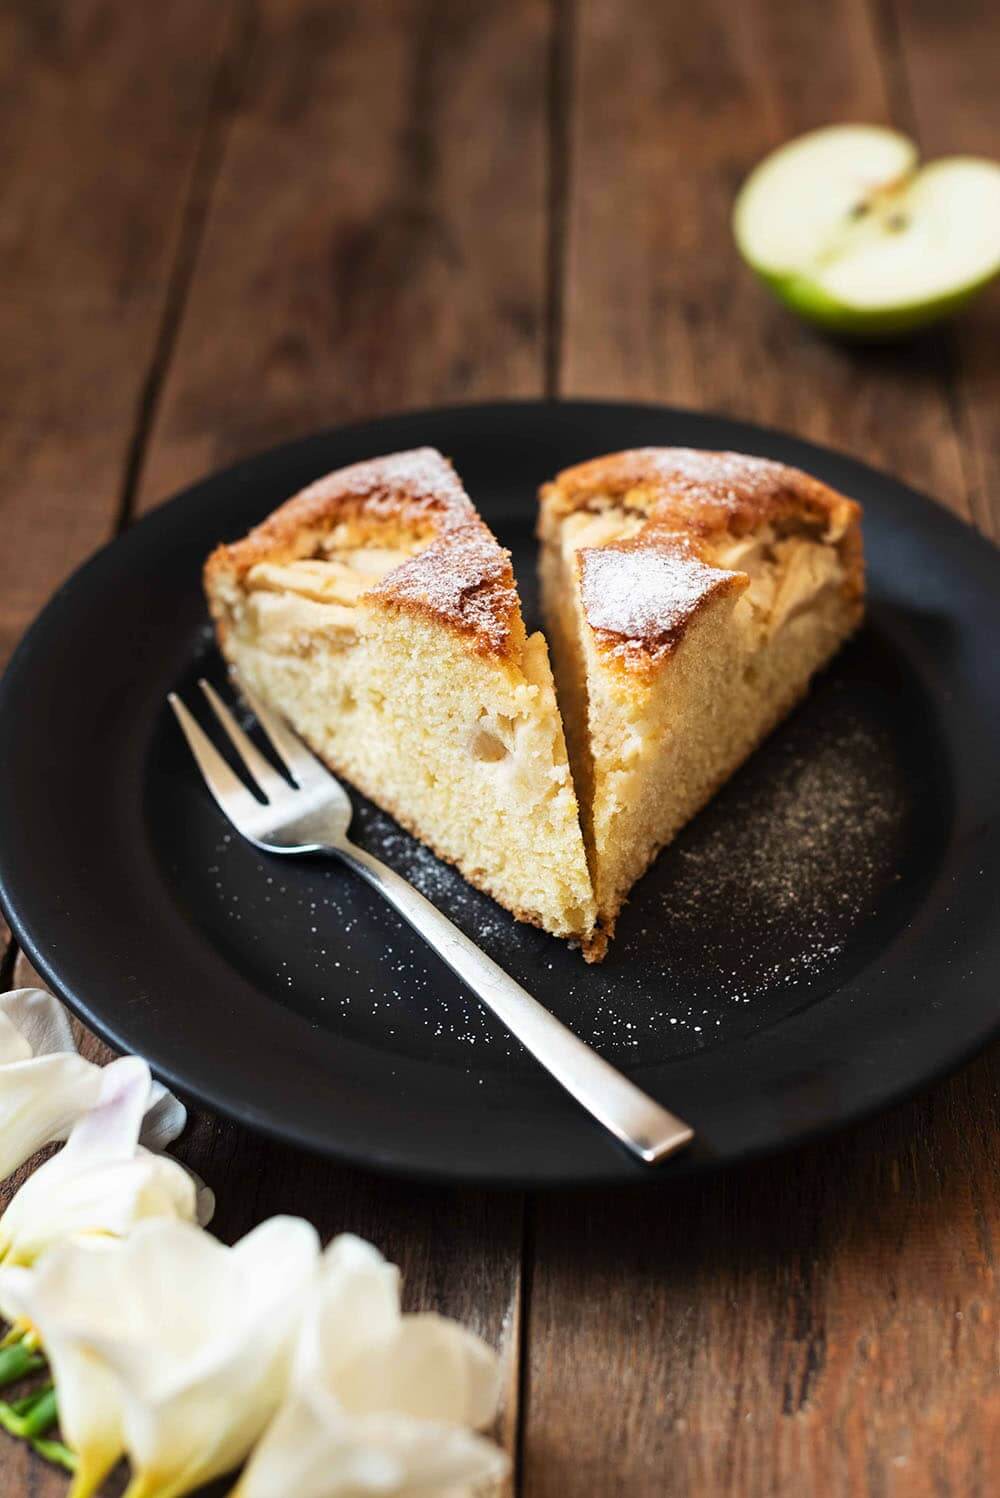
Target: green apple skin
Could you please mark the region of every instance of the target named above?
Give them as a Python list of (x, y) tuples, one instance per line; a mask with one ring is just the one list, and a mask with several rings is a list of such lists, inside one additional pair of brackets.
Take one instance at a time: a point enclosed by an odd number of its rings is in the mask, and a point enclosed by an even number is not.
[[(1000, 166), (983, 158), (955, 155), (921, 166), (916, 145), (898, 133), (881, 126), (830, 125), (791, 140), (758, 163), (743, 184), (733, 205), (732, 233), (743, 260), (782, 303), (805, 320), (828, 333), (858, 340), (883, 340), (925, 329), (966, 307), (1000, 272)], [(892, 204), (908, 213), (916, 197), (918, 215), (929, 200), (927, 223), (933, 223), (936, 193), (937, 213), (953, 214), (956, 200), (965, 214), (976, 212), (978, 236), (963, 234), (961, 244), (974, 252), (950, 287), (944, 276), (908, 286), (907, 299), (872, 305), (846, 292), (842, 277), (828, 275), (820, 268), (872, 243), (872, 230), (885, 232)], [(828, 181), (828, 194), (816, 194), (817, 183)], [(943, 181), (951, 184), (951, 196), (941, 197)], [(970, 171), (975, 183), (974, 202), (969, 199)], [(954, 198), (956, 182), (966, 196)], [(806, 211), (796, 216), (796, 205), (804, 205)], [(954, 217), (943, 220), (954, 230)], [(791, 236), (782, 248), (784, 230)], [(859, 206), (875, 212), (858, 214)]]
[(783, 304), (805, 320), (827, 332), (857, 341), (880, 341), (922, 330), (957, 313), (982, 292), (996, 277), (996, 271), (969, 285), (932, 300), (884, 309), (865, 309), (846, 305), (833, 298), (806, 277), (795, 275), (782, 276), (763, 271), (747, 259), (747, 263), (757, 276)]

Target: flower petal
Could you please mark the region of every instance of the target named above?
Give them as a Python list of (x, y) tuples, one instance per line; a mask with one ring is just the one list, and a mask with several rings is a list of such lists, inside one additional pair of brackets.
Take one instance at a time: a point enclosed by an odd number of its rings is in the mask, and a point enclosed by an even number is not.
[(7, 1177), (41, 1148), (64, 1135), (96, 1103), (100, 1090), (100, 1070), (76, 1054), (50, 1054), (0, 1066), (0, 1179)]
[(173, 1160), (138, 1150), (132, 1160), (115, 1160), (105, 1166), (95, 1162), (77, 1174), (68, 1175), (62, 1167), (62, 1152), (46, 1162), (23, 1183), (0, 1220), (0, 1262), (29, 1265), (57, 1242), (82, 1235), (126, 1236), (137, 1224), (147, 1218), (160, 1217), (193, 1221), (197, 1210), (196, 1187), (187, 1172)]
[(74, 1128), (63, 1151), (53, 1161), (61, 1161), (61, 1171), (71, 1173), (85, 1168), (93, 1160), (105, 1164), (118, 1160), (129, 1160), (134, 1156), (151, 1089), (151, 1078), (147, 1064), (138, 1057), (126, 1056), (102, 1068), (100, 1092), (95, 1106)]
[(197, 1225), (202, 1228), (207, 1227), (214, 1217), (216, 1208), (216, 1196), (214, 1190), (206, 1184), (200, 1176), (186, 1165), (181, 1165), (194, 1185), (196, 1196), (196, 1206), (194, 1220)]
[(242, 1463), (287, 1394), (291, 1350), (320, 1255), (316, 1231), (302, 1220), (286, 1218), (267, 1222), (230, 1250), (190, 1224), (159, 1220), (142, 1223), (128, 1239), (95, 1247), (78, 1241), (55, 1248), (31, 1271), (0, 1270), (0, 1296), (15, 1314), (31, 1319), (53, 1361), (60, 1399), (68, 1398), (65, 1434), (84, 1461), (88, 1477), (73, 1498), (92, 1492), (92, 1477), (117, 1442), (114, 1455), (124, 1449), (133, 1464), (132, 1493), (148, 1498), (173, 1498)]
[[(0, 995), (0, 1013), (21, 1036), (29, 1048), (27, 1054), (37, 1057), (60, 1052), (73, 1052), (77, 1049), (66, 1009), (55, 996), (45, 990), (37, 988), (25, 988), (12, 990)], [(0, 1044), (0, 1064), (6, 1059)]]
[(359, 1498), (367, 1493), (385, 1498), (457, 1498), (503, 1478), (510, 1465), (502, 1450), (464, 1428), (421, 1421), (398, 1415), (347, 1416), (301, 1393), (284, 1407), (253, 1454), (231, 1498), (284, 1498), (292, 1492), (296, 1498)]
[(329, 1382), (339, 1369), (373, 1340), (390, 1336), (400, 1322), (400, 1278), (398, 1269), (386, 1261), (374, 1246), (355, 1236), (345, 1233), (332, 1240), (323, 1256), (317, 1288), (296, 1349), (295, 1383), (309, 1386), (319, 1380)]
[(30, 1043), (7, 1015), (0, 1011), (0, 1067), (5, 1067), (25, 1062), (31, 1059), (33, 1054)]
[(94, 1107), (76, 1123), (65, 1146), (24, 1182), (0, 1220), (0, 1261), (28, 1264), (53, 1243), (73, 1235), (99, 1233), (122, 1237), (144, 1218), (161, 1216), (193, 1220), (197, 1209), (196, 1185), (178, 1163), (140, 1149), (136, 1143), (149, 1092), (149, 1069), (139, 1058), (125, 1057), (99, 1072), (100, 1090)]
[(481, 1427), (495, 1419), (499, 1393), (499, 1375), (496, 1355), (479, 1337), (453, 1321), (430, 1313), (405, 1316), (391, 1337), (373, 1341), (337, 1369), (326, 1385), (349, 1413), (361, 1415), (390, 1412), (422, 1420)]
[(90, 1353), (76, 1323), (82, 1312), (86, 1321), (86, 1307), (108, 1297), (110, 1279), (102, 1259), (106, 1250), (63, 1244), (53, 1249), (35, 1269), (0, 1269), (0, 1302), (10, 1318), (30, 1322), (44, 1345), (58, 1391), (60, 1427), (64, 1438), (77, 1455), (78, 1466), (70, 1492), (72, 1498), (89, 1498), (123, 1453), (120, 1392), (117, 1379)]
[(367, 1243), (345, 1235), (330, 1244), (299, 1337), (291, 1395), (252, 1456), (233, 1497), (242, 1498), (356, 1498), (368, 1493), (399, 1498), (453, 1498), (502, 1475), (509, 1464), (502, 1452), (467, 1428), (488, 1424), (495, 1416), (499, 1390), (498, 1360), (484, 1342), (456, 1324), (434, 1315), (400, 1315), (398, 1272)]
[(158, 1081), (152, 1080), (147, 1110), (143, 1121), (139, 1142), (147, 1149), (154, 1152), (162, 1152), (181, 1135), (187, 1123), (187, 1108), (175, 1096)]
[[(0, 994), (0, 1071), (8, 1064), (36, 1059), (55, 1054), (76, 1054), (76, 1046), (67, 1010), (54, 995), (41, 988), (23, 988)], [(186, 1125), (187, 1111), (184, 1105), (158, 1081), (151, 1081), (140, 1138), (142, 1145), (155, 1152), (161, 1152), (180, 1135)], [(60, 1133), (51, 1133), (42, 1143), (64, 1136), (78, 1115), (73, 1115)], [(78, 1064), (81, 1070), (89, 1065), (96, 1074), (99, 1068), (81, 1058)]]
[[(260, 1226), (230, 1250), (189, 1226), (161, 1222), (144, 1224), (122, 1245), (118, 1271), (130, 1279), (136, 1316), (131, 1336), (107, 1335), (96, 1325), (89, 1339), (92, 1350), (118, 1377), (122, 1388), (126, 1447), (136, 1473), (135, 1491), (151, 1498), (183, 1493), (240, 1464), (266, 1427), (287, 1393), (292, 1348), (320, 1255), (316, 1230), (300, 1219), (276, 1218)], [(177, 1299), (164, 1296), (164, 1284), (184, 1287)]]

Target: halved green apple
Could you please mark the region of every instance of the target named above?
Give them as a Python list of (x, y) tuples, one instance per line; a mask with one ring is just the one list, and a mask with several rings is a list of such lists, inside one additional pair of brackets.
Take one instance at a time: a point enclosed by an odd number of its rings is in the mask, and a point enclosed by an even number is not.
[(748, 263), (786, 305), (813, 322), (832, 331), (862, 337), (883, 337), (923, 327), (961, 308), (1000, 271), (1000, 166), (986, 159), (962, 156), (944, 158), (921, 167), (915, 145), (903, 135), (883, 127), (844, 124), (811, 132), (774, 151), (752, 172), (736, 199), (733, 224), (737, 245)]

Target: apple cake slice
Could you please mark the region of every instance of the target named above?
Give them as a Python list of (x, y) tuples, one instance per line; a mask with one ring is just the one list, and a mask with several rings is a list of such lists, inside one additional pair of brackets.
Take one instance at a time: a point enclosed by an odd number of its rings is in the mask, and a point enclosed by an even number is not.
[(600, 960), (631, 887), (655, 857), (805, 693), (811, 678), (858, 625), (863, 613), (863, 569), (859, 506), (802, 472), (765, 460), (732, 454), (673, 449), (643, 449), (607, 456), (567, 470), (540, 491), (542, 601), (597, 902), (597, 931), (584, 948), (589, 960)]
[(588, 940), (594, 931), (595, 906), (546, 644), (541, 634), (526, 635), (510, 560), (474, 509), (450, 464), (434, 449), (419, 449), (357, 464), (323, 478), (289, 501), (238, 543), (220, 546), (205, 563), (205, 589), (223, 654), (239, 678), (277, 710), (328, 764), (518, 917), (561, 937)]

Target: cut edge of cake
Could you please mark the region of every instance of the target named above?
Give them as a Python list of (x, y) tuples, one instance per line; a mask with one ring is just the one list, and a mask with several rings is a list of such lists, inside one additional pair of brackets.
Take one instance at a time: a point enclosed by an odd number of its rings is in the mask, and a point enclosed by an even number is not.
[(813, 676), (857, 627), (863, 615), (864, 580), (859, 506), (803, 472), (768, 460), (735, 454), (648, 448), (613, 454), (566, 470), (540, 491), (540, 577), (543, 608), (597, 903), (597, 930), (583, 948), (589, 961), (601, 960), (630, 889), (658, 854), (804, 695)]
[(546, 643), (540, 633), (527, 637), (509, 557), (478, 515), (451, 465), (433, 448), (367, 460), (326, 476), (289, 500), (239, 542), (218, 547), (205, 564), (204, 584), (221, 651), (237, 676), (280, 712), (325, 762), (518, 918), (584, 944), (592, 938), (596, 911)]

